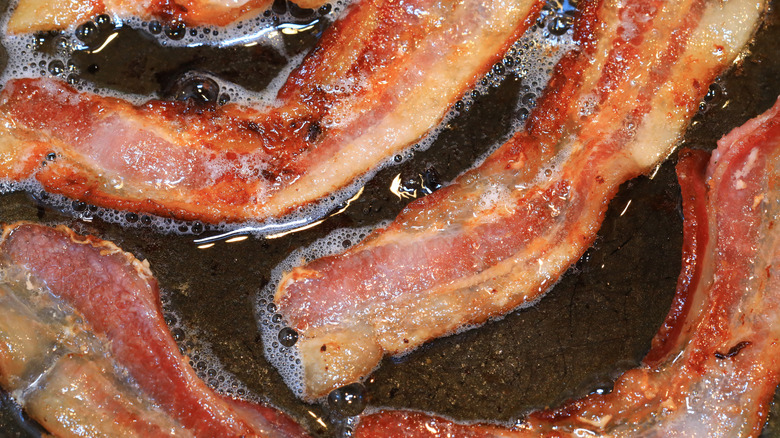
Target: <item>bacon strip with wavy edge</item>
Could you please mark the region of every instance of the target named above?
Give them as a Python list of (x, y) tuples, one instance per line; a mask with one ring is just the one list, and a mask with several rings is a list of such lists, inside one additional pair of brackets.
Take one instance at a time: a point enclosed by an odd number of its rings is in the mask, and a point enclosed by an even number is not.
[(780, 99), (770, 111), (733, 131), (721, 140), (707, 167), (708, 153), (701, 151), (684, 151), (678, 166), (685, 215), (683, 265), (673, 306), (642, 366), (624, 373), (609, 394), (588, 396), (555, 410), (532, 413), (524, 424), (511, 430), (494, 426), (460, 425), (424, 414), (386, 411), (362, 419), (356, 437), (461, 437), (594, 436), (631, 437), (659, 436), (710, 437), (739, 437), (759, 435), (766, 420), (768, 407), (780, 379), (780, 265), (780, 236), (775, 225), (780, 215)]
[[(193, 108), (182, 102), (153, 101), (135, 108), (125, 101), (80, 93), (54, 79), (12, 80), (0, 95), (0, 177), (18, 180), (34, 176), (47, 190), (101, 206), (191, 220), (212, 222), (262, 219), (279, 216), (331, 194), (417, 141), (442, 119), (448, 108), (494, 64), (529, 25), (541, 5), (541, 0), (411, 0), (407, 1), (367, 0), (354, 4), (343, 19), (334, 24), (278, 94), (279, 105), (261, 110), (232, 104), (223, 107)], [(53, 161), (45, 161), (52, 152), (58, 157)]]
[(136, 259), (113, 244), (93, 237), (82, 237), (65, 227), (51, 228), (30, 224), (18, 224), (4, 228), (0, 253), (0, 385), (12, 394), (31, 416), (56, 436), (133, 436), (144, 437), (169, 436), (198, 437), (304, 437), (306, 432), (284, 414), (274, 409), (218, 395), (200, 380), (180, 352), (163, 319), (156, 282), (147, 264)]
[(384, 354), (402, 354), (435, 337), (446, 335), (470, 324), (479, 324), (537, 300), (592, 243), (608, 203), (622, 182), (649, 171), (670, 153), (711, 82), (732, 63), (751, 37), (767, 4), (762, 0), (610, 1), (582, 1), (575, 37), (582, 49), (562, 59), (526, 127), (479, 166), (459, 177), (453, 184), (411, 204), (386, 228), (372, 233), (363, 242), (339, 255), (323, 258), (293, 270), (283, 277), (275, 297), (278, 308), (299, 335), (298, 349), (303, 361), (305, 397), (314, 399), (370, 373)]
[[(250, 16), (271, 6), (274, 0), (18, 0), (8, 24), (7, 32), (16, 33), (62, 30), (88, 21), (101, 14), (122, 18), (137, 17), (147, 20), (156, 18), (168, 22), (180, 22), (190, 25), (226, 25), (237, 20)], [(304, 8), (314, 8), (327, 4), (328, 0), (295, 0), (296, 4)]]

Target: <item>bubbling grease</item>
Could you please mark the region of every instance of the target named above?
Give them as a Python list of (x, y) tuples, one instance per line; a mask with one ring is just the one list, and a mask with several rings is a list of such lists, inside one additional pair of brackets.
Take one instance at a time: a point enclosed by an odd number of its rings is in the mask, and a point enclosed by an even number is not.
[[(468, 91), (450, 110), (439, 125), (403, 153), (384, 160), (379, 166), (329, 197), (302, 207), (284, 217), (260, 221), (206, 225), (93, 206), (56, 195), (42, 194), (42, 189), (33, 179), (21, 182), (4, 181), (0, 186), (0, 194), (15, 191), (28, 191), (41, 201), (70, 215), (86, 221), (97, 219), (127, 227), (150, 227), (161, 233), (233, 235), (237, 232), (262, 236), (272, 235), (308, 225), (331, 214), (358, 192), (377, 172), (391, 165), (402, 163), (414, 157), (415, 152), (428, 149), (452, 119), (469, 110), (476, 98), (501, 84), (511, 74), (524, 82), (523, 94), (517, 102), (519, 116), (512, 127), (514, 131), (521, 129), (527, 116), (545, 85), (555, 63), (572, 45), (570, 28), (562, 31), (560, 23), (570, 21), (566, 13), (557, 13), (548, 5), (537, 23), (526, 33), (473, 89)], [(223, 47), (260, 44), (275, 48), (287, 57), (287, 65), (262, 92), (253, 92), (213, 75), (205, 75), (201, 81), (217, 88), (216, 94), (220, 103), (231, 102), (262, 108), (274, 105), (276, 95), (291, 71), (302, 61), (303, 53), (295, 56), (286, 55), (282, 41), (282, 34), (304, 30), (319, 20), (334, 19), (344, 12), (348, 2), (337, 2), (330, 8), (325, 8), (313, 13), (304, 23), (289, 10), (267, 12), (257, 17), (239, 22), (223, 28), (203, 27), (186, 29), (180, 39), (178, 34), (171, 37), (160, 23), (103, 16), (53, 37), (48, 51), (41, 50), (45, 41), (38, 35), (4, 35), (2, 42), (8, 53), (8, 64), (0, 79), (0, 86), (14, 78), (57, 77), (67, 81), (81, 91), (127, 100), (135, 104), (143, 103), (153, 96), (124, 93), (98, 87), (82, 79), (74, 62), (70, 59), (74, 52), (87, 49), (84, 41), (96, 38), (95, 33), (108, 33), (103, 46), (110, 50), (110, 40), (121, 25), (145, 30), (163, 46), (190, 47), (204, 45)], [(183, 88), (203, 90), (198, 82), (191, 84), (183, 83)], [(7, 26), (7, 15), (2, 23), (3, 29)], [(214, 163), (216, 173), (220, 163)]]
[[(516, 112), (521, 115), (515, 122), (509, 135), (520, 130), (547, 82), (554, 66), (563, 54), (573, 47), (570, 30), (557, 34), (552, 33), (549, 29), (551, 21), (560, 27), (561, 16), (550, 11), (510, 49), (504, 59), (500, 62), (471, 90), (456, 103), (440, 126), (403, 156), (395, 156), (395, 163), (403, 162), (414, 155), (414, 151), (427, 149), (450, 120), (471, 107), (480, 94), (487, 92), (492, 87), (497, 87), (510, 74), (520, 77), (526, 85), (522, 89), (523, 95), (518, 99)], [(339, 253), (362, 240), (373, 230), (388, 225), (390, 221), (386, 221), (375, 226), (337, 230), (307, 247), (295, 250), (272, 271), (271, 279), (260, 292), (256, 307), (256, 312), (265, 348), (266, 358), (280, 371), (286, 383), (298, 397), (304, 394), (303, 372), (300, 355), (295, 346), (285, 347), (278, 342), (280, 332), (286, 328), (282, 315), (276, 313), (273, 297), (284, 273), (315, 259)], [(482, 200), (481, 208), (490, 208), (506, 195), (507, 188), (498, 188)], [(477, 166), (491, 153), (503, 144), (505, 139), (501, 139), (473, 164)], [(538, 177), (549, 178), (556, 169), (555, 162)], [(477, 325), (467, 325), (458, 329), (456, 334), (472, 329)], [(535, 301), (526, 303), (521, 307), (531, 307)], [(349, 430), (349, 420), (345, 426)]]
[[(28, 192), (39, 201), (87, 222), (97, 219), (127, 227), (148, 227), (162, 233), (187, 234), (219, 233), (216, 239), (249, 234), (266, 236), (308, 225), (338, 209), (381, 169), (413, 159), (415, 152), (428, 149), (452, 120), (470, 109), (479, 96), (498, 86), (510, 75), (523, 81), (522, 93), (517, 100), (516, 112), (519, 116), (512, 126), (512, 131), (520, 130), (544, 87), (557, 60), (573, 47), (570, 28), (561, 25), (567, 18), (547, 7), (537, 24), (512, 46), (503, 59), (453, 106), (438, 126), (403, 153), (387, 159), (375, 169), (326, 199), (301, 208), (286, 217), (260, 222), (208, 225), (98, 207), (46, 192), (34, 178), (19, 182), (0, 181), (0, 194), (16, 191)], [(137, 104), (147, 101), (151, 96), (122, 93), (98, 87), (82, 79), (71, 57), (75, 51), (86, 49), (85, 42), (106, 26), (106, 18), (78, 27), (53, 37), (53, 51), (40, 50), (44, 41), (36, 35), (3, 36), (3, 43), (8, 53), (8, 64), (0, 79), (0, 85), (17, 78), (58, 77), (67, 81), (81, 91), (124, 99)], [(370, 227), (338, 230), (309, 246), (295, 251), (272, 272), (272, 279), (259, 294), (256, 309), (266, 356), (296, 395), (303, 395), (301, 359), (294, 344), (290, 347), (279, 341), (279, 334), (286, 326), (274, 307), (272, 298), (282, 274), (308, 261), (339, 252), (363, 239), (369, 232), (385, 223)], [(113, 17), (107, 40), (119, 26), (147, 29), (161, 46), (194, 46), (208, 44), (221, 47), (264, 44), (285, 54), (281, 34), (312, 25), (315, 20), (329, 19), (343, 12), (346, 6), (338, 1), (330, 12), (320, 11), (304, 25), (287, 11), (281, 14), (271, 13), (223, 28), (193, 28), (173, 37), (159, 23)], [(191, 364), (200, 377), (221, 393), (248, 397), (248, 390), (233, 376), (227, 372), (207, 346), (198, 342), (198, 334), (184, 325), (170, 308), (169, 294), (164, 293), (162, 298), (168, 324), (183, 353), (191, 355)], [(301, 61), (304, 55), (287, 56), (287, 66), (263, 92), (252, 92), (213, 75), (207, 75), (201, 82), (209, 81), (219, 99), (255, 107), (274, 106), (276, 94), (290, 73)], [(501, 145), (501, 139), (473, 165), (479, 165), (487, 155)]]
[[(452, 119), (469, 110), (479, 96), (500, 85), (507, 76), (514, 75), (523, 81), (522, 95), (517, 101), (517, 118), (511, 130), (521, 130), (525, 119), (545, 85), (553, 67), (562, 54), (573, 46), (569, 34), (555, 35), (544, 22), (534, 27), (509, 50), (507, 54), (473, 89), (468, 91), (452, 108), (438, 127), (404, 153), (388, 159), (375, 170), (325, 200), (300, 209), (296, 213), (280, 219), (236, 224), (207, 225), (97, 207), (45, 192), (34, 179), (20, 182), (0, 182), (0, 193), (23, 190), (40, 200), (84, 221), (98, 219), (128, 227), (150, 227), (163, 233), (195, 234), (219, 232), (227, 237), (239, 234), (268, 235), (303, 226), (313, 222), (337, 208), (352, 196), (380, 169), (412, 159), (415, 152), (428, 149)], [(256, 307), (266, 357), (279, 371), (286, 384), (299, 396), (303, 395), (303, 376), (300, 357), (294, 345), (289, 347), (280, 342), (279, 334), (286, 326), (272, 303), (272, 298), (282, 274), (308, 261), (339, 252), (363, 239), (374, 227), (338, 230), (308, 247), (297, 250), (272, 271), (272, 278), (259, 295)], [(63, 36), (54, 42), (58, 50), (52, 55), (37, 50), (34, 36), (7, 37), (4, 41), (9, 53), (9, 67), (0, 79), (3, 83), (13, 78), (54, 76), (66, 78), (73, 74), (72, 81), (80, 90), (142, 103), (149, 97), (116, 92), (95, 87), (78, 78), (72, 63), (68, 58), (80, 44), (76, 38)], [(248, 391), (235, 377), (226, 372), (215, 355), (197, 341), (199, 335), (182, 324), (172, 311), (166, 310), (166, 319), (183, 352), (191, 355), (191, 364), (200, 377), (221, 393), (247, 397)], [(220, 95), (228, 94), (230, 101), (248, 105), (270, 105), (287, 75), (301, 59), (289, 58), (287, 68), (264, 93), (253, 93), (213, 76), (207, 77), (216, 83)], [(198, 36), (228, 40), (230, 32), (201, 32)], [(193, 44), (192, 34), (174, 43), (180, 45)], [(163, 294), (164, 309), (171, 303)], [(164, 44), (164, 32), (157, 35)], [(488, 152), (474, 164), (482, 163)], [(490, 152), (503, 142), (498, 140)], [(211, 44), (220, 44), (216, 39)]]
[[(225, 238), (240, 234), (270, 235), (307, 225), (339, 208), (381, 169), (413, 158), (416, 152), (428, 149), (452, 119), (469, 110), (479, 96), (498, 86), (510, 75), (520, 78), (524, 85), (517, 107), (518, 118), (511, 129), (520, 130), (560, 56), (572, 47), (570, 30), (558, 31), (561, 19), (547, 8), (540, 21), (523, 36), (475, 87), (464, 94), (445, 116), (440, 125), (403, 153), (387, 159), (376, 169), (323, 200), (304, 207), (286, 217), (260, 222), (208, 225), (98, 207), (46, 192), (34, 178), (19, 182), (0, 181), (0, 193), (24, 190), (40, 201), (86, 222), (98, 219), (128, 227), (150, 227), (161, 233), (187, 234), (220, 233)], [(3, 36), (3, 43), (8, 53), (8, 64), (0, 79), (0, 84), (19, 78), (57, 77), (67, 81), (81, 91), (123, 99), (140, 105), (151, 96), (122, 93), (98, 87), (82, 79), (71, 57), (75, 51), (87, 49), (85, 41), (95, 37), (95, 32), (107, 32), (110, 40), (113, 31), (121, 26), (145, 29), (163, 46), (189, 47), (208, 44), (220, 47), (263, 44), (285, 54), (281, 34), (312, 26), (315, 20), (329, 19), (343, 12), (346, 6), (338, 1), (330, 12), (320, 11), (303, 24), (288, 11), (278, 14), (273, 12), (223, 28), (187, 28), (182, 35), (167, 33), (159, 23), (113, 17), (108, 29), (105, 17), (66, 31), (54, 37), (49, 52), (41, 50), (44, 41), (36, 35)], [(303, 394), (301, 361), (296, 349), (280, 343), (279, 334), (286, 326), (272, 303), (273, 294), (283, 273), (308, 261), (339, 252), (363, 239), (374, 227), (338, 230), (308, 247), (297, 250), (272, 271), (272, 279), (258, 296), (256, 310), (267, 358), (278, 369), (284, 380), (298, 396)], [(248, 390), (228, 373), (206, 346), (199, 343), (197, 333), (186, 327), (169, 308), (171, 301), (162, 295), (167, 321), (184, 354), (191, 354), (191, 364), (200, 377), (221, 393), (247, 396)], [(276, 94), (292, 70), (301, 62), (303, 55), (287, 56), (287, 66), (263, 92), (252, 92), (213, 75), (204, 78), (217, 87), (219, 98), (244, 105), (259, 107), (274, 105)], [(479, 165), (489, 152), (474, 164)], [(500, 146), (499, 140), (490, 151)]]
[[(19, 182), (0, 180), (0, 194), (18, 191), (28, 192), (38, 201), (58, 209), (68, 215), (87, 222), (97, 219), (130, 228), (145, 227), (165, 234), (216, 235), (202, 240), (211, 241), (242, 235), (268, 236), (307, 226), (341, 208), (351, 198), (380, 170), (413, 159), (416, 152), (428, 149), (453, 120), (469, 110), (480, 96), (499, 86), (507, 77), (518, 77), (524, 84), (516, 106), (517, 117), (510, 131), (520, 131), (545, 86), (555, 64), (573, 45), (570, 26), (571, 16), (565, 11), (557, 10), (551, 3), (543, 11), (537, 23), (511, 47), (504, 58), (448, 111), (441, 123), (416, 144), (402, 153), (387, 159), (378, 167), (327, 198), (304, 207), (287, 216), (261, 222), (255, 221), (209, 225), (99, 207), (46, 192), (34, 178)], [(225, 27), (204, 27), (170, 30), (158, 22), (109, 17), (110, 27), (106, 27), (106, 17), (70, 29), (52, 38), (53, 51), (41, 51), (44, 40), (34, 35), (9, 36), (3, 31), (2, 43), (8, 52), (8, 64), (0, 78), (0, 87), (10, 80), (20, 78), (57, 77), (68, 82), (80, 91), (118, 98), (140, 105), (155, 96), (131, 94), (98, 87), (83, 79), (71, 57), (76, 51), (88, 49), (89, 38), (95, 38), (95, 32), (107, 32), (107, 41), (121, 25), (145, 30), (163, 47), (192, 47), (203, 45), (222, 47), (262, 45), (272, 48), (286, 57), (287, 65), (262, 92), (252, 91), (208, 73), (201, 82), (210, 81), (216, 86), (218, 103), (228, 102), (261, 108), (275, 105), (277, 93), (292, 70), (300, 64), (305, 54), (293, 55), (286, 53), (283, 34), (304, 31), (319, 20), (331, 20), (343, 13), (349, 3), (338, 1), (329, 10), (321, 9), (303, 20), (290, 11), (272, 12)], [(301, 359), (295, 345), (285, 346), (278, 336), (287, 325), (273, 304), (273, 296), (283, 273), (314, 259), (338, 253), (360, 241), (374, 229), (387, 225), (388, 221), (373, 226), (337, 230), (307, 247), (297, 249), (272, 271), (270, 280), (258, 295), (255, 310), (266, 357), (277, 369), (285, 382), (298, 397), (304, 393)], [(183, 354), (190, 356), (190, 363), (200, 378), (220, 393), (257, 401), (262, 401), (223, 366), (206, 342), (201, 341), (198, 332), (186, 326), (171, 305), (170, 292), (163, 291), (161, 296), (166, 321)], [(504, 142), (500, 139), (473, 166), (478, 165)], [(355, 418), (347, 418), (343, 426), (347, 436)], [(2, 20), (2, 29), (6, 28), (8, 16)], [(484, 199), (485, 206), (496, 200)], [(473, 327), (462, 327), (459, 332)], [(110, 41), (104, 45), (110, 50)]]

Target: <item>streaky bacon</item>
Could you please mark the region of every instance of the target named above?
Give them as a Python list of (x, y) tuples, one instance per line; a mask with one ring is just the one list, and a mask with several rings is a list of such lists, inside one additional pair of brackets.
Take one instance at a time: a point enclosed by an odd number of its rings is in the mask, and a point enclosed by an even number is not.
[(84, 237), (63, 226), (55, 228), (23, 223), (5, 227), (0, 248), (3, 275), (0, 279), (0, 384), (15, 397), (31, 416), (56, 436), (85, 436), (306, 437), (302, 428), (285, 415), (273, 408), (235, 400), (217, 394), (199, 379), (179, 350), (163, 319), (157, 283), (147, 265), (110, 243), (90, 236)]
[[(13, 33), (35, 32), (61, 30), (84, 23), (101, 14), (122, 18), (139, 17), (145, 20), (157, 19), (170, 23), (184, 23), (188, 25), (225, 25), (267, 9), (274, 0), (67, 0), (18, 0), (8, 24), (8, 32)], [(306, 8), (314, 8), (327, 4), (328, 0), (295, 0), (296, 5)]]
[(712, 80), (732, 63), (751, 37), (767, 4), (761, 0), (718, 1), (714, 0), (658, 1), (621, 1), (582, 1), (575, 36), (581, 50), (562, 59), (527, 126), (477, 168), (459, 177), (453, 184), (411, 204), (386, 228), (372, 233), (363, 242), (339, 255), (323, 258), (293, 270), (282, 278), (274, 300), (292, 328), (298, 331), (307, 399), (320, 397), (373, 371), (384, 354), (402, 354), (435, 337), (447, 335), (464, 326), (481, 323), (537, 300), (592, 243), (609, 202), (621, 183), (650, 170), (670, 153)]
[(779, 98), (774, 107), (763, 115), (734, 130), (721, 140), (711, 160), (705, 151), (683, 151), (677, 169), (682, 191), (685, 218), (683, 264), (672, 309), (655, 338), (642, 366), (624, 373), (609, 394), (593, 394), (569, 403), (558, 409), (532, 413), (522, 425), (512, 429), (483, 425), (464, 425), (417, 412), (387, 411), (367, 416), (362, 420), (356, 433), (356, 437), (472, 437), (589, 436), (638, 437), (648, 436), (735, 437), (758, 436), (767, 417), (768, 407), (780, 379), (780, 241), (775, 222), (780, 218), (780, 102)]
[[(542, 0), (411, 0), (402, 2), (387, 0), (366, 0), (354, 4), (344, 17), (331, 27), (278, 94), (279, 104), (262, 110), (237, 105), (196, 107), (180, 102), (151, 101), (137, 108), (124, 101), (81, 93), (54, 79), (18, 80), (8, 83), (0, 96), (0, 177), (20, 180), (33, 176), (48, 190), (97, 205), (176, 218), (211, 222), (257, 220), (283, 215), (337, 191), (418, 140), (441, 120), (450, 106), (494, 64), (532, 22)], [(58, 157), (53, 162), (44, 160), (52, 152)]]

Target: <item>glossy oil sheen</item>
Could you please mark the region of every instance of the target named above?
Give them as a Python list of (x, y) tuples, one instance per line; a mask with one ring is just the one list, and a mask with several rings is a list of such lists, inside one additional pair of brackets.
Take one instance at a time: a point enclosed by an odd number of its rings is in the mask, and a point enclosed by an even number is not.
[[(464, 420), (492, 420), (511, 423), (526, 410), (559, 403), (563, 399), (609, 388), (616, 373), (636, 365), (649, 347), (649, 341), (667, 313), (680, 267), (681, 226), (678, 189), (671, 161), (661, 167), (654, 179), (640, 178), (625, 184), (612, 203), (595, 245), (539, 304), (481, 328), (434, 342), (401, 359), (387, 359), (366, 384), (372, 404), (430, 411)], [(406, 202), (388, 190), (399, 173), (402, 181), (413, 181), (432, 168), (441, 182), (450, 181), (504, 135), (515, 117), (516, 100), (523, 98), (523, 82), (509, 77), (501, 86), (477, 98), (471, 109), (451, 121), (430, 148), (380, 172), (344, 213), (332, 217), (314, 229), (273, 239), (248, 238), (230, 244), (223, 240), (206, 249), (199, 249), (192, 236), (161, 235), (144, 228), (126, 229), (109, 223), (79, 221), (49, 208), (28, 194), (16, 193), (0, 196), (0, 221), (33, 220), (48, 223), (66, 223), (82, 233), (91, 233), (114, 242), (141, 259), (147, 258), (168, 297), (167, 310), (183, 330), (179, 338), (188, 355), (201, 359), (202, 345), (208, 345), (214, 361), (244, 384), (248, 391), (266, 398), (292, 415), (317, 436), (334, 436), (338, 428), (327, 408), (298, 402), (265, 359), (256, 326), (253, 303), (273, 268), (294, 249), (310, 243), (337, 228), (371, 225), (394, 217)], [(770, 107), (780, 92), (780, 56), (776, 41), (780, 41), (780, 14), (774, 1), (773, 10), (744, 66), (726, 75), (687, 132), (685, 145), (710, 149), (723, 134)], [(203, 68), (226, 65), (237, 66), (228, 79), (241, 84), (266, 83), (268, 73), (283, 68), (282, 59), (271, 56), (248, 64), (243, 50), (212, 51), (204, 49), (197, 57)], [(0, 429), (9, 436), (35, 436), (34, 425), (23, 421), (6, 398), (1, 398)], [(157, 61), (160, 71), (177, 71), (193, 55), (152, 49), (147, 53), (150, 67)], [(122, 86), (146, 92), (161, 91), (155, 75), (147, 72), (122, 82)], [(100, 61), (99, 76), (108, 78), (128, 75), (122, 68), (112, 76), (112, 61)], [(778, 436), (777, 421), (770, 420), (765, 436)], [(302, 47), (313, 44), (309, 38)]]

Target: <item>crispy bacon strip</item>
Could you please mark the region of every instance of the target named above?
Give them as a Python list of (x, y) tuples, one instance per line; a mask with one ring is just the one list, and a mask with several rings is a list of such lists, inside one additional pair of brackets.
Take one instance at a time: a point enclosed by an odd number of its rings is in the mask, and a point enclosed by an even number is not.
[(435, 337), (446, 335), (468, 324), (479, 324), (537, 300), (592, 243), (608, 203), (622, 182), (649, 171), (670, 153), (712, 80), (731, 64), (751, 37), (767, 3), (760, 0), (721, 1), (717, 0), (630, 1), (582, 1), (576, 37), (582, 50), (562, 59), (526, 128), (488, 158), (481, 166), (460, 176), (452, 185), (409, 205), (392, 224), (340, 255), (323, 258), (291, 271), (282, 280), (275, 297), (279, 310), (300, 334), (298, 348), (302, 357), (307, 398), (316, 398), (370, 373), (384, 354), (402, 354)]
[[(230, 105), (222, 107), (192, 108), (185, 103), (153, 101), (137, 108), (120, 100), (80, 93), (57, 81), (48, 79), (12, 81), (0, 96), (0, 177), (18, 180), (34, 176), (48, 190), (102, 206), (192, 220), (215, 222), (260, 219), (282, 215), (342, 188), (419, 139), (441, 120), (448, 108), (501, 57), (505, 50), (525, 31), (542, 2), (538, 0), (466, 1), (445, 0), (366, 0), (354, 5), (343, 19), (336, 23), (279, 92), (280, 105), (263, 110)], [(57, 155), (56, 161), (44, 162), (51, 152)]]
[[(88, 21), (101, 14), (107, 14), (119, 18), (139, 17), (146, 19), (159, 19), (169, 22), (182, 22), (188, 25), (224, 25), (267, 9), (274, 0), (19, 0), (8, 23), (8, 32), (17, 33), (62, 30)], [(295, 3), (304, 8), (314, 8), (327, 4), (328, 0), (296, 0)]]
[(683, 265), (674, 302), (666, 321), (657, 334), (642, 367), (628, 371), (618, 379), (612, 392), (604, 395), (593, 394), (556, 410), (533, 413), (521, 427), (510, 430), (493, 426), (461, 425), (425, 414), (387, 411), (368, 416), (361, 423), (356, 435), (375, 438), (394, 437), (589, 436), (633, 437), (646, 436), (734, 437), (759, 435), (766, 420), (768, 407), (780, 379), (780, 238), (776, 227), (780, 212), (780, 99), (771, 110), (732, 132), (721, 140), (707, 167), (708, 153), (701, 151), (685, 151), (678, 166), (685, 215)]
[(230, 437), (234, 436), (303, 437), (306, 433), (288, 417), (275, 409), (234, 400), (218, 395), (200, 380), (180, 352), (162, 317), (157, 285), (147, 265), (109, 242), (77, 235), (64, 226), (54, 229), (30, 223), (5, 227), (0, 248), (2, 275), (0, 279), (0, 385), (17, 399), (30, 415), (56, 436), (140, 436)]

